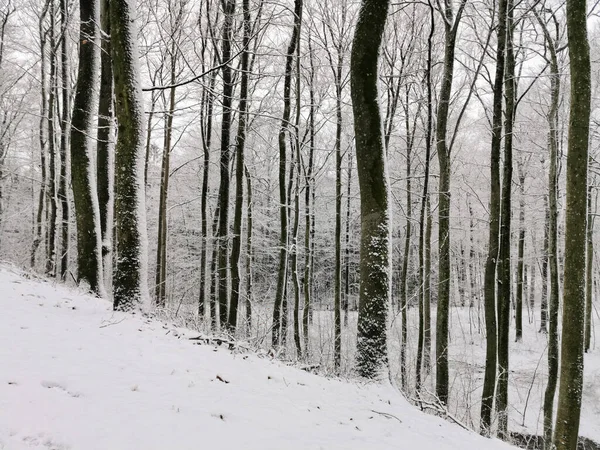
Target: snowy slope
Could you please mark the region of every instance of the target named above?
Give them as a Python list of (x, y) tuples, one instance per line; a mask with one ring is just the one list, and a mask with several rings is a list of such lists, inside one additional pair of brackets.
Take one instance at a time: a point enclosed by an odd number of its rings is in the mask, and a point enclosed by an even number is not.
[(483, 438), (442, 420), (422, 413), (410, 405), (390, 386), (362, 385), (323, 378), (254, 355), (238, 354), (208, 345), (198, 345), (158, 321), (112, 312), (108, 303), (47, 282), (26, 279), (10, 267), (0, 266), (0, 423), (0, 449), (76, 449), (80, 450), (159, 449), (340, 449), (497, 450), (513, 448), (501, 442)]

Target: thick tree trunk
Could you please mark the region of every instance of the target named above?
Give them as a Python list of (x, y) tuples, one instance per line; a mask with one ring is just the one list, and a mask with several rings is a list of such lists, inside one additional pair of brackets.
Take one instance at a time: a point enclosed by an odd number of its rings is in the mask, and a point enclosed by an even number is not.
[(78, 281), (88, 282), (92, 291), (100, 295), (103, 291), (100, 225), (100, 216), (94, 162), (92, 154), (93, 142), (90, 137), (94, 135), (93, 112), (96, 102), (99, 69), (98, 64), (97, 27), (98, 21), (96, 0), (80, 0), (80, 37), (78, 78), (73, 108), (71, 135), (71, 174), (77, 229)]
[(135, 29), (135, 12), (131, 8), (131, 2), (127, 0), (110, 0), (111, 39), (111, 52), (113, 64), (114, 86), (116, 97), (116, 116), (118, 124), (118, 136), (115, 153), (115, 176), (116, 261), (113, 271), (114, 309), (119, 310), (127, 310), (146, 307), (148, 300), (147, 271), (147, 241), (144, 176), (144, 121), (138, 64), (137, 35)]
[(387, 351), (386, 347), (387, 317), (390, 301), (391, 277), (391, 221), (389, 205), (389, 184), (387, 176), (386, 159), (382, 131), (382, 121), (378, 98), (378, 59), (390, 1), (363, 0), (356, 25), (351, 58), (351, 90), (361, 204), (360, 284), (357, 353), (358, 374), (371, 379), (383, 375), (387, 370)]
[(567, 166), (566, 222), (564, 268), (564, 298), (559, 395), (554, 442), (557, 450), (576, 450), (578, 435), (582, 393), (584, 360), (583, 356), (585, 305), (585, 260), (587, 176), (591, 92), (590, 55), (587, 32), (586, 0), (567, 0), (567, 29), (571, 79), (569, 127)]

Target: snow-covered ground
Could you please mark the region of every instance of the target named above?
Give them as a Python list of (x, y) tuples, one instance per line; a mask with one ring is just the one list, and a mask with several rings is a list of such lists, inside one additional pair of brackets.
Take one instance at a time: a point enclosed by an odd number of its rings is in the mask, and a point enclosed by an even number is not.
[(109, 303), (42, 280), (27, 279), (10, 267), (0, 265), (0, 445), (0, 449), (16, 450), (29, 449), (133, 450), (168, 449), (388, 449), (415, 448), (421, 450), (510, 449), (507, 444), (485, 438), (438, 418), (422, 413), (405, 401), (391, 385), (371, 385), (323, 378), (254, 354), (197, 344), (188, 338), (197, 334), (141, 317), (112, 312)]

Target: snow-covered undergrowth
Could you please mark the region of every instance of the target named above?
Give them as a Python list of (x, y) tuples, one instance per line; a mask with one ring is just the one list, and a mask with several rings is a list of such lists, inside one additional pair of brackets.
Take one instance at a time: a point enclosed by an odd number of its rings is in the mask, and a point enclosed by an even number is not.
[(28, 279), (12, 268), (0, 266), (0, 445), (0, 449), (18, 450), (27, 449), (135, 450), (166, 449), (368, 449), (417, 448), (421, 450), (470, 449), (507, 449), (511, 447), (496, 440), (486, 439), (443, 420), (420, 412), (403, 399), (391, 385), (371, 385), (323, 378), (254, 354), (235, 352), (209, 345), (198, 345), (190, 338), (197, 334), (142, 317), (112, 312), (109, 303), (45, 281)]

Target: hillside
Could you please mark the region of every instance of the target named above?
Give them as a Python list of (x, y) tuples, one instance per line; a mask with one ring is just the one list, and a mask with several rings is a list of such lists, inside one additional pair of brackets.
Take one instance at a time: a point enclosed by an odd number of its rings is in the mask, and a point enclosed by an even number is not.
[(408, 403), (390, 386), (377, 386), (322, 378), (254, 354), (235, 352), (190, 340), (196, 333), (183, 331), (143, 317), (112, 312), (109, 303), (45, 281), (28, 279), (11, 268), (0, 265), (0, 341), (0, 448), (11, 450), (36, 449), (110, 450), (129, 449), (366, 449), (373, 450), (414, 448), (419, 450), (482, 449), (497, 450), (513, 448), (496, 440), (486, 439), (443, 420), (422, 413)]

